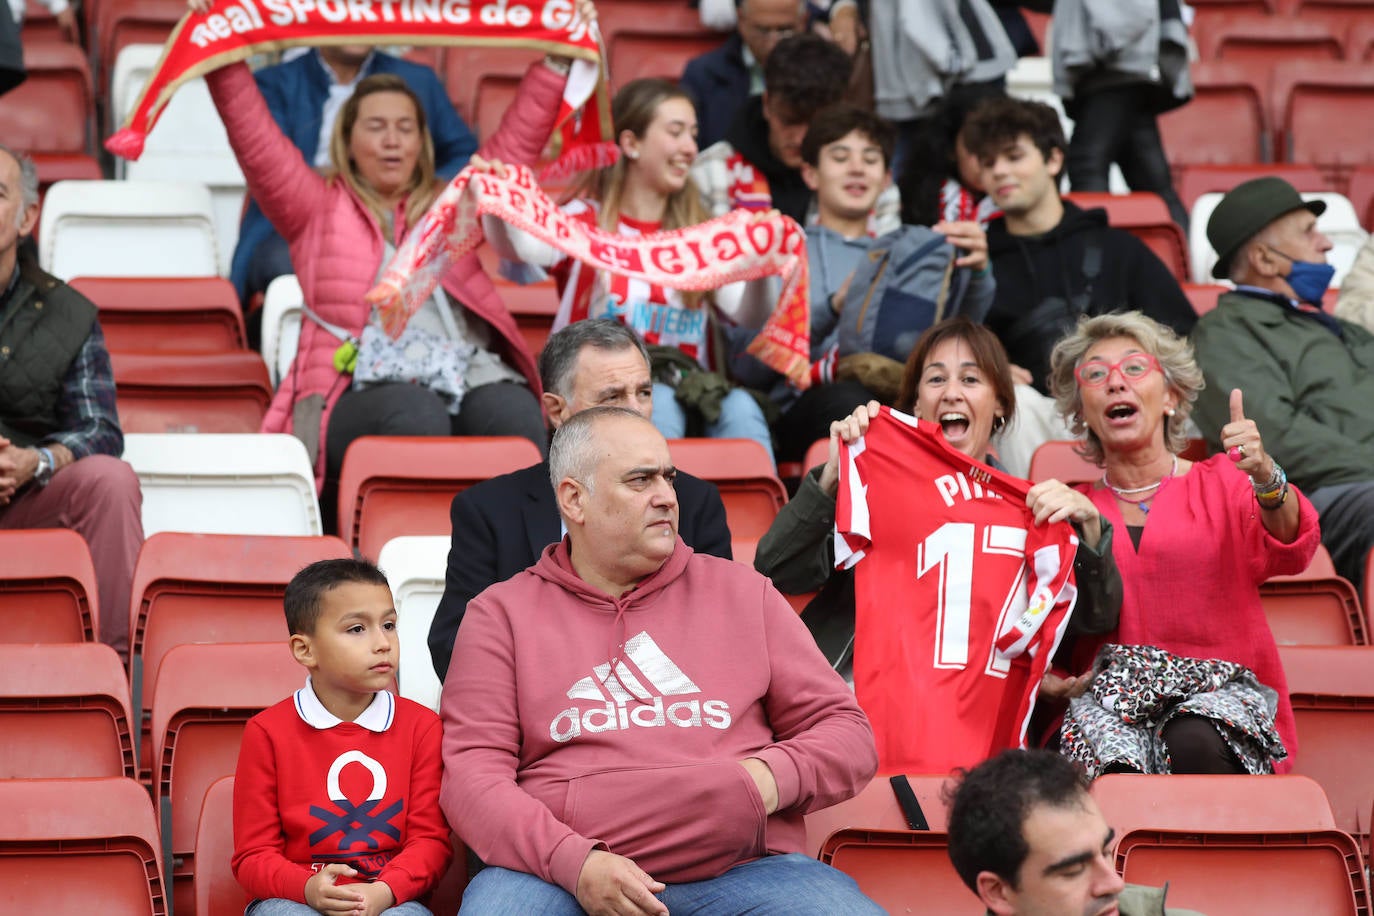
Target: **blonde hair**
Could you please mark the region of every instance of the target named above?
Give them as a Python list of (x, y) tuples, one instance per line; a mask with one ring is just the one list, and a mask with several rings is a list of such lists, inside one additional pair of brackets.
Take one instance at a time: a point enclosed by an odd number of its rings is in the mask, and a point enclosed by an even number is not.
[(362, 100), (371, 95), (393, 91), (408, 97), (415, 110), (417, 128), (421, 137), (421, 148), (412, 174), (403, 191), (408, 195), (405, 210), (406, 228), (413, 226), (428, 208), (438, 194), (433, 140), (428, 130), (425, 111), (417, 95), (400, 76), (392, 74), (373, 74), (362, 79), (344, 104), (335, 122), (330, 141), (330, 152), (333, 165), (331, 176), (344, 182), (374, 214), (382, 226), (391, 228), (392, 216), (381, 196), (357, 171), (349, 150), (352, 130), (356, 124)]
[(1079, 453), (1100, 466), (1104, 464), (1105, 458), (1101, 442), (1084, 421), (1082, 399), (1075, 372), (1089, 349), (1099, 341), (1118, 337), (1134, 339), (1141, 349), (1158, 359), (1167, 386), (1173, 390), (1178, 400), (1174, 414), (1165, 418), (1165, 445), (1174, 455), (1179, 453), (1188, 445), (1187, 422), (1194, 402), (1205, 385), (1204, 377), (1196, 362), (1190, 344), (1171, 329), (1137, 311), (1130, 311), (1091, 317), (1081, 317), (1074, 331), (1059, 341), (1051, 354), (1049, 386), (1058, 410), (1080, 441)]

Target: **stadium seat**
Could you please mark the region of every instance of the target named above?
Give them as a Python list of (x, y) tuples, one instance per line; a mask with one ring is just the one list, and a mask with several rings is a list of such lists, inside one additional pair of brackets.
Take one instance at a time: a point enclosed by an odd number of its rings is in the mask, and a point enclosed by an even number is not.
[(1175, 168), (1199, 165), (1268, 162), (1273, 160), (1272, 129), (1267, 101), (1272, 63), (1239, 61), (1199, 61), (1191, 67), (1196, 96), (1187, 104), (1160, 117), (1159, 126), (1168, 159)]
[(1339, 828), (1367, 840), (1370, 834), (1369, 817), (1374, 796), (1374, 770), (1369, 765), (1374, 756), (1374, 649), (1367, 647), (1339, 647), (1279, 646), (1279, 651), (1287, 681), (1296, 721), (1299, 746), (1293, 771), (1314, 778), (1324, 789)]
[(1066, 197), (1084, 209), (1100, 208), (1106, 209), (1109, 225), (1127, 230), (1145, 244), (1173, 273), (1180, 283), (1189, 279), (1188, 260), (1188, 241), (1179, 225), (1173, 221), (1163, 200), (1157, 193), (1139, 192), (1122, 195), (1096, 192), (1072, 192)]
[(19, 643), (69, 643), (96, 640), (99, 632), (98, 594), (94, 571), (86, 541), (73, 530), (55, 529), (0, 529), (0, 614), (4, 619), (4, 641)]
[(1041, 444), (1032, 455), (1028, 475), (1030, 481), (1037, 483), (1050, 479), (1056, 479), (1069, 485), (1094, 482), (1102, 478), (1102, 469), (1077, 453), (1078, 442), (1071, 440), (1053, 440)]
[[(618, 89), (637, 78), (662, 78), (677, 83), (689, 60), (719, 48), (726, 38), (720, 33), (702, 29), (698, 22), (698, 34), (664, 33), (652, 28), (640, 32), (638, 28), (624, 27), (616, 31), (610, 42), (608, 51), (609, 71), (613, 89)], [(640, 27), (653, 26), (653, 19), (662, 18), (661, 5), (658, 10), (639, 23)]]
[(111, 353), (121, 427), (128, 433), (255, 433), (260, 429), (273, 393), (264, 362), (257, 352), (240, 350), (215, 353), (115, 352)]
[(1213, 16), (1223, 14), (1231, 14), (1240, 12), (1266, 14), (1271, 15), (1277, 13), (1276, 0), (1196, 0), (1191, 5), (1195, 7), (1200, 15)]
[(1374, 140), (1359, 126), (1374, 116), (1374, 72), (1360, 62), (1310, 61), (1282, 61), (1273, 65), (1273, 103), (1276, 123), (1282, 127), (1284, 160), (1315, 165), (1329, 173), (1346, 177), (1356, 166), (1374, 164)]
[(1368, 643), (1363, 610), (1357, 592), (1349, 581), (1334, 575), (1326, 578), (1281, 577), (1264, 582), (1260, 588), (1261, 600), (1270, 629), (1279, 645), (1362, 646)]
[(1350, 199), (1362, 226), (1368, 230), (1374, 226), (1374, 166), (1357, 168), (1351, 173), (1347, 185), (1346, 196)]
[(1302, 776), (1166, 776), (1108, 775), (1095, 781), (1091, 792), (1120, 838), (1116, 851), (1117, 869), (1128, 883), (1158, 886), (1169, 884), (1169, 904), (1218, 916), (1272, 912), (1275, 902), (1300, 903), (1306, 911), (1329, 915), (1367, 913), (1368, 894), (1359, 849), (1353, 838), (1337, 829), (1320, 787)]
[(30, 46), (45, 43), (66, 42), (73, 41), (62, 29), (53, 13), (43, 4), (37, 0), (26, 0), (20, 36), (26, 55)]
[(767, 532), (778, 512), (787, 500), (786, 491), (774, 470), (771, 458), (759, 443), (745, 439), (690, 438), (668, 440), (669, 450), (676, 468), (716, 484), (725, 507), (728, 527), (733, 538), (758, 540)]
[[(1374, 13), (1374, 4), (1369, 0), (1282, 0), (1284, 7), (1283, 12), (1292, 18), (1323, 23), (1335, 35), (1346, 35), (1362, 22), (1367, 22)], [(1355, 60), (1359, 59), (1346, 55), (1348, 59)]]
[(1320, 170), (1311, 165), (1291, 163), (1245, 163), (1226, 165), (1191, 165), (1175, 178), (1176, 189), (1185, 206), (1191, 210), (1200, 195), (1209, 192), (1224, 193), (1244, 182), (1255, 178), (1272, 176), (1284, 178), (1300, 192), (1317, 192), (1333, 190), (1330, 183)]
[(550, 279), (531, 284), (517, 284), (493, 276), (498, 295), (515, 318), (517, 326), (532, 354), (538, 355), (552, 332), (553, 323), (559, 304), (558, 292), (554, 281)]
[(246, 339), (243, 318), (234, 289), (228, 281), (218, 277), (189, 278), (79, 277), (71, 280), (71, 286), (96, 303), (107, 349), (111, 351), (147, 351), (160, 350), (221, 352), (246, 349)]
[(244, 725), (254, 714), (290, 696), (304, 684), (305, 674), (285, 642), (206, 645), (183, 645), (172, 648), (164, 658), (154, 690), (151, 733), (154, 747), (153, 796), (160, 816), (163, 856), (173, 894), (173, 909), (184, 914), (194, 910), (195, 844), (197, 825), (206, 792), (217, 779), (234, 773)]
[(161, 531), (183, 531), (226, 534), (319, 535), (322, 531), (313, 470), (303, 443), (289, 434), (220, 435), (126, 434), (125, 457), (138, 474), (143, 496), (143, 523), (146, 537)]
[(479, 130), (477, 118), (478, 100), (485, 84), (498, 84), (509, 88), (512, 98), (515, 89), (531, 64), (540, 59), (540, 55), (531, 49), (496, 46), (486, 47), (474, 46), (446, 56), (443, 74), (448, 95), (458, 112), (479, 137), (491, 136)]
[(349, 445), (340, 470), (338, 520), (341, 537), (364, 557), (377, 558), (384, 543), (401, 535), (451, 535), (450, 507), (454, 494), (485, 479), (530, 466), (541, 461), (538, 447), (522, 437), (366, 437), (358, 438)]
[(0, 807), (7, 815), (0, 819), (0, 880), (5, 912), (69, 916), (98, 913), (102, 916), (165, 916), (169, 911), (164, 888), (156, 818), (146, 790), (134, 779), (108, 778), (0, 780)]
[(444, 589), (448, 555), (451, 541), (448, 535), (404, 536), (391, 539), (380, 550), (377, 563), (386, 574), (394, 595), (397, 614), (397, 634), (400, 641), (399, 669), (397, 679), (400, 695), (437, 711), (443, 686), (435, 673), (428, 645), (430, 626)]
[(107, 94), (112, 84), (112, 69), (124, 47), (135, 44), (164, 45), (173, 28), (186, 13), (186, 5), (175, 0), (99, 0), (99, 9), (92, 40), (95, 46), (95, 58), (101, 70), (100, 91)]
[(1231, 290), (1228, 286), (1217, 284), (1185, 283), (1181, 285), (1185, 295), (1199, 316), (1216, 307), (1220, 295)]
[(135, 731), (125, 671), (113, 648), (97, 643), (26, 645), (0, 644), (0, 735), (0, 778), (136, 777)]
[(261, 325), (262, 331), (261, 349), (272, 384), (275, 388), (289, 372), (297, 351), (303, 317), (304, 298), (299, 283), (294, 274), (278, 276), (268, 286), (264, 299)]
[(199, 867), (195, 882), (195, 916), (242, 916), (250, 899), (235, 879), (230, 864), (234, 850), (232, 829), (234, 777), (228, 776), (214, 782), (206, 793), (198, 820), (195, 841), (195, 858)]
[[(1337, 268), (1330, 285), (1333, 289), (1339, 286), (1368, 234), (1360, 225), (1353, 205), (1344, 195), (1326, 192), (1303, 192), (1302, 197), (1307, 200), (1321, 199), (1327, 203), (1327, 209), (1318, 219), (1317, 228), (1329, 237), (1335, 246), (1327, 255), (1328, 262)], [(1200, 195), (1192, 205), (1190, 225), (1190, 245), (1194, 283), (1214, 283), (1210, 271), (1218, 258), (1206, 236), (1206, 226), (1211, 214), (1224, 195), (1218, 192), (1209, 192)]]
[(1200, 58), (1204, 60), (1220, 59), (1231, 60), (1244, 59), (1261, 61), (1270, 64), (1279, 60), (1342, 60), (1346, 51), (1341, 35), (1333, 32), (1324, 21), (1251, 14), (1237, 15), (1205, 19), (1194, 31)]
[(1352, 23), (1348, 33), (1344, 56), (1346, 60), (1366, 62), (1374, 57), (1374, 17), (1365, 16)]
[[(216, 276), (219, 272), (213, 206), (209, 190), (203, 185), (171, 182), (121, 181), (62, 181), (52, 185), (45, 198), (39, 233), (40, 265), (63, 280), (79, 276)], [(121, 244), (109, 244), (117, 236)]]
[(0, 133), (8, 147), (27, 152), (58, 153), (87, 155), (91, 152), (90, 139), (94, 124), (93, 90), (90, 71), (84, 54), (78, 46), (66, 42), (30, 43), (25, 40), (23, 52), (27, 77), (24, 83), (6, 94), (0, 108)]
[[(161, 111), (156, 129), (149, 134), (142, 154), (135, 162), (115, 157), (115, 178), (134, 180), (180, 181), (204, 184), (211, 192), (219, 257), (218, 272), (227, 276), (238, 233), (247, 186), (203, 77), (182, 84)], [(124, 46), (115, 62), (111, 90), (112, 124), (122, 124), (137, 102), (162, 53), (162, 45), (140, 44)]]
[(282, 602), (287, 583), (306, 565), (320, 560), (352, 557), (346, 545), (336, 537), (299, 537), (161, 532), (151, 535), (141, 548), (134, 574), (130, 607), (130, 679), (135, 707), (140, 711), (140, 724), (149, 721), (153, 692), (162, 658), (174, 647), (181, 644), (284, 641), (288, 638)]
[(913, 776), (907, 777), (931, 829), (914, 832), (908, 827), (887, 777), (879, 777), (854, 799), (806, 816), (808, 848), (817, 848), (820, 859), (854, 878), (863, 892), (890, 913), (933, 913), (975, 916), (984, 911), (974, 894), (964, 885), (951, 864), (947, 852), (947, 812), (942, 796), (947, 779), (942, 776)]

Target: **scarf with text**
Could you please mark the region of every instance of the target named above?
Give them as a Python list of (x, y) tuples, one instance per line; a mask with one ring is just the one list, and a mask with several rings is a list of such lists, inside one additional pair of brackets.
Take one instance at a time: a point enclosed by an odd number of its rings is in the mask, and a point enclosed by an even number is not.
[(527, 48), (573, 59), (555, 128), (562, 152), (555, 171), (562, 173), (606, 164), (609, 156), (609, 105), (598, 29), (576, 17), (574, 0), (217, 0), (208, 14), (188, 13), (172, 31), (160, 59), (123, 127), (104, 142), (111, 153), (136, 161), (143, 152), (145, 141), (174, 92), (184, 83), (256, 54), (290, 47), (351, 44), (390, 45), (498, 46)]
[(747, 351), (803, 389), (810, 385), (808, 275), (804, 230), (793, 220), (779, 214), (764, 215), (740, 210), (692, 227), (635, 237), (620, 235), (584, 224), (562, 212), (541, 190), (528, 169), (508, 166), (505, 177), (468, 168), (457, 175), (407, 237), (367, 298), (376, 307), (384, 328), (395, 338), (428, 297), (451, 264), (483, 243), (481, 215), (491, 215), (594, 268), (674, 289), (709, 291), (729, 283), (779, 275), (785, 284), (778, 303)]

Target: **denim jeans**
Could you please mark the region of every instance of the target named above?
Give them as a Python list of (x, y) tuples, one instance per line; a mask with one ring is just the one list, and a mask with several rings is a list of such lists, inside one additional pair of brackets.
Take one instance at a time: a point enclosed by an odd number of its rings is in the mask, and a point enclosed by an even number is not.
[[(730, 916), (747, 913), (751, 916), (876, 916), (885, 912), (863, 894), (851, 877), (801, 853), (766, 857), (733, 868), (714, 879), (670, 885), (656, 896), (667, 906), (672, 916)], [(580, 916), (584, 913), (574, 897), (561, 888), (526, 873), (488, 866), (470, 882), (464, 894), (460, 916), (523, 916), (534, 913), (546, 916)]]
[[(245, 910), (245, 916), (318, 916), (318, 911), (304, 904), (280, 898), (253, 901)], [(430, 910), (416, 901), (410, 901), (382, 911), (381, 916), (433, 916)]]
[[(710, 438), (743, 438), (758, 441), (773, 461), (773, 449), (771, 435), (761, 407), (747, 391), (738, 388), (730, 391), (722, 401), (720, 417), (717, 421), (706, 425), (706, 436)], [(666, 384), (654, 381), (652, 423), (666, 439), (686, 438), (687, 416), (683, 407), (676, 399), (674, 390)]]
[(1109, 191), (1108, 172), (1113, 161), (1120, 166), (1124, 179), (1132, 191), (1155, 192), (1163, 199), (1174, 221), (1187, 233), (1188, 215), (1173, 185), (1171, 173), (1158, 129), (1156, 116), (1147, 109), (1147, 86), (1127, 85), (1093, 91), (1077, 101), (1075, 124), (1067, 155), (1067, 174), (1073, 191)]

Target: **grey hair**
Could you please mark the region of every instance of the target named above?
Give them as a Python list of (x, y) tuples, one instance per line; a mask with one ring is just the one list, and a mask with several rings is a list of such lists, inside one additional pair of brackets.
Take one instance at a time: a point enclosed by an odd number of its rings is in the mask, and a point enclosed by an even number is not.
[(20, 170), (21, 207), (16, 218), (16, 226), (22, 225), (24, 215), (30, 207), (39, 204), (39, 179), (35, 163), (29, 156), (0, 142), (0, 151), (9, 154), (18, 163)]
[(629, 418), (644, 423), (649, 422), (646, 418), (631, 410), (619, 407), (595, 407), (577, 413), (555, 431), (549, 450), (550, 478), (555, 491), (562, 480), (570, 478), (586, 486), (590, 492), (593, 488), (593, 473), (596, 462), (594, 446), (595, 438), (595, 428), (601, 421), (617, 417)]
[(1073, 434), (1081, 440), (1078, 450), (1085, 458), (1101, 466), (1105, 460), (1101, 442), (1084, 421), (1081, 394), (1074, 374), (1089, 349), (1099, 341), (1117, 337), (1131, 338), (1159, 361), (1166, 383), (1179, 398), (1174, 414), (1165, 420), (1165, 446), (1176, 455), (1188, 445), (1187, 422), (1199, 393), (1205, 386), (1204, 377), (1196, 362), (1191, 345), (1171, 329), (1136, 310), (1080, 318), (1075, 330), (1057, 343), (1051, 355), (1049, 386), (1058, 410), (1070, 427)]
[(629, 327), (613, 319), (599, 318), (573, 322), (549, 337), (539, 356), (539, 374), (543, 389), (566, 399), (571, 397), (572, 378), (582, 350), (587, 347), (613, 352), (633, 347), (643, 356), (646, 367), (651, 363), (645, 344)]

